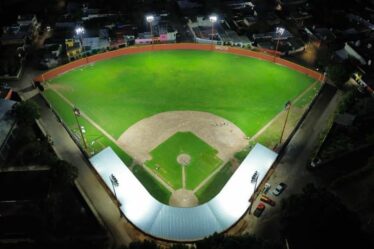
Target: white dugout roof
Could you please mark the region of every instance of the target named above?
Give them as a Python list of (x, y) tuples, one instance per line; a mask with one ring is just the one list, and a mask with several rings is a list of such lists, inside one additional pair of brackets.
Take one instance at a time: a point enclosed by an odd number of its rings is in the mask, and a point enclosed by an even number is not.
[(156, 200), (146, 189), (114, 152), (111, 148), (107, 148), (90, 159), (91, 163), (107, 185), (109, 189), (113, 190), (109, 175), (113, 174), (118, 180), (119, 185), (116, 189), (117, 197), (122, 204), (121, 209), (123, 213), (129, 221), (145, 233), (158, 238), (175, 241), (195, 241), (211, 235), (216, 232), (219, 233), (225, 231), (237, 222), (244, 214), (247, 210), (250, 204), (249, 200), (255, 189), (255, 184), (250, 182), (253, 175), (257, 170), (259, 174), (257, 184), (259, 185), (275, 160), (278, 155), (274, 152), (259, 144), (255, 146), (232, 176), (218, 195), (208, 202), (198, 206), (189, 208), (183, 208), (168, 206)]

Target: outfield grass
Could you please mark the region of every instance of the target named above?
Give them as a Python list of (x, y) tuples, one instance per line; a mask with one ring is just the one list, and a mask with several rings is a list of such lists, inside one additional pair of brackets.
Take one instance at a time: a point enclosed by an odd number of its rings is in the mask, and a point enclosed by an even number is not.
[[(210, 112), (226, 119), (237, 125), (247, 136), (251, 137), (281, 111), (288, 100), (292, 100), (307, 88), (314, 80), (303, 74), (265, 61), (230, 54), (207, 51), (159, 51), (150, 53), (143, 53), (118, 57), (108, 60), (98, 62), (66, 73), (48, 81), (51, 86), (79, 108), (113, 137), (117, 140), (123, 132), (132, 125), (142, 119), (161, 112), (180, 110), (190, 110)], [(132, 164), (132, 159), (114, 143), (83, 118), (79, 121), (85, 126), (87, 139), (89, 144), (96, 141), (90, 146), (95, 153), (110, 145), (128, 166)], [(54, 92), (47, 88), (44, 95), (71, 130), (77, 129), (71, 107)], [(202, 167), (186, 167), (186, 182), (187, 188), (193, 189), (208, 176), (204, 173), (214, 172), (217, 163), (209, 157), (193, 156), (203, 161), (211, 161), (211, 165)], [(144, 169), (139, 169), (135, 174), (151, 193), (158, 199), (164, 202), (170, 194), (167, 190), (152, 178)], [(175, 188), (179, 188), (181, 183), (180, 168), (171, 170), (164, 174), (165, 179)], [(274, 140), (279, 131), (269, 131), (260, 140), (268, 144), (273, 144), (270, 140)], [(159, 152), (163, 155), (158, 160), (175, 160), (175, 156)], [(309, 99), (299, 101), (298, 105), (303, 106), (307, 104)], [(310, 98), (315, 93), (310, 89)]]
[[(182, 174), (182, 167), (185, 167), (186, 177), (186, 188), (192, 190), (216, 169), (217, 169), (222, 162), (216, 155), (218, 152), (213, 148), (191, 132), (178, 132), (161, 144), (151, 152), (152, 159), (145, 162), (145, 165), (149, 167), (167, 183), (175, 189), (179, 189), (183, 187)], [(181, 166), (177, 161), (177, 157), (181, 154), (188, 154), (191, 158), (190, 163), (186, 166)]]
[(158, 51), (158, 52), (129, 55), (98, 62), (94, 65), (76, 69), (52, 79), (50, 83), (59, 85), (57, 89), (66, 97), (115, 138), (119, 137), (129, 126), (142, 119), (163, 111), (188, 110), (205, 111), (219, 115), (233, 122), (245, 132), (248, 136), (252, 135), (267, 123), (274, 116), (281, 111), (286, 101), (295, 97), (305, 89), (314, 80), (303, 74), (265, 61), (229, 54), (218, 53), (207, 51)]

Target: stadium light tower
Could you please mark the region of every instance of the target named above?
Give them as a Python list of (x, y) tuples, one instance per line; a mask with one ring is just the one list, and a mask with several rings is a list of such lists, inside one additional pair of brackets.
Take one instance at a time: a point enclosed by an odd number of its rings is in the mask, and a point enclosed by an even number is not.
[(210, 17), (209, 15), (209, 20), (212, 24), (212, 33), (211, 37), (212, 43), (213, 45), (214, 31), (214, 24), (217, 22), (218, 18), (216, 15), (211, 15)]
[(88, 149), (87, 144), (85, 139), (83, 130), (82, 127), (84, 127), (80, 125), (78, 117), (81, 115), (80, 112), (80, 110), (76, 107), (74, 107), (73, 110), (77, 125), (81, 136), (82, 142), (84, 146), (85, 151), (88, 152)]
[(148, 22), (150, 26), (151, 40), (151, 44), (153, 44), (153, 29), (152, 24), (154, 20), (154, 16), (152, 15), (147, 15), (146, 17), (146, 21)]
[(253, 203), (257, 197), (257, 190), (256, 192), (257, 185), (259, 174), (260, 173), (256, 170), (251, 177), (251, 183), (254, 184), (254, 190), (251, 196), (249, 202), (250, 200), (250, 204), (248, 209), (250, 213), (252, 213), (251, 211), (253, 204)]
[[(75, 28), (75, 32), (76, 34), (79, 38), (82, 48), (82, 49), (85, 55), (85, 52), (85, 51), (83, 43), (83, 37), (82, 39), (84, 32), (85, 34), (85, 30), (84, 27), (80, 26), (78, 26)], [(88, 62), (88, 58), (89, 57), (85, 56), (86, 62), (87, 64)]]
[(279, 143), (280, 144), (282, 143), (283, 137), (287, 122), (290, 110), (292, 105), (291, 101), (287, 101), (287, 103), (285, 105), (285, 109), (287, 112), (286, 111), (286, 116), (284, 124), (282, 130)]
[(110, 178), (109, 176), (112, 186), (113, 190), (116, 200), (117, 201), (120, 214), (120, 217), (122, 217), (122, 213), (120, 208), (121, 204), (118, 199), (117, 197), (115, 188), (119, 186), (119, 184), (118, 180), (113, 173), (112, 175), (111, 173)]
[(275, 30), (276, 35), (277, 39), (278, 37), (275, 51), (274, 62), (276, 57), (277, 56), (279, 43), (281, 36), (284, 34), (285, 30), (284, 28), (280, 27), (276, 27), (276, 32)]

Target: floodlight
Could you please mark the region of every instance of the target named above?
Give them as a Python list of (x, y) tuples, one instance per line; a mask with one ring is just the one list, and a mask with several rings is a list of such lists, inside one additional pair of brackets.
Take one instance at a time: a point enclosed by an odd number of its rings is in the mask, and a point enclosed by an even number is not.
[(276, 27), (276, 33), (280, 35), (283, 35), (285, 31), (285, 29), (281, 27)]
[(80, 35), (85, 33), (85, 29), (83, 27), (79, 26), (80, 27), (76, 27), (75, 31), (77, 35)]
[(214, 23), (217, 22), (218, 17), (216, 15), (213, 15), (209, 16), (209, 18), (210, 22)]
[(154, 21), (154, 16), (153, 15), (149, 15), (147, 16), (146, 17), (146, 21), (150, 23)]

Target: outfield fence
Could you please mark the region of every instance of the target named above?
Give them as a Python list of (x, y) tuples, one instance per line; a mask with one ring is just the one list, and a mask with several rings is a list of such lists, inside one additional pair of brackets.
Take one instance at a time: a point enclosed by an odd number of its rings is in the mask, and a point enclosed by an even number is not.
[(36, 77), (33, 81), (41, 82), (45, 81), (78, 67), (91, 63), (116, 57), (124, 55), (146, 52), (169, 50), (193, 50), (214, 51), (239, 55), (263, 60), (279, 64), (307, 75), (319, 81), (323, 81), (323, 74), (297, 64), (275, 56), (242, 48), (219, 46), (211, 44), (180, 43), (175, 44), (156, 44), (144, 46), (137, 46), (129, 47), (94, 55), (71, 62), (46, 72)]

